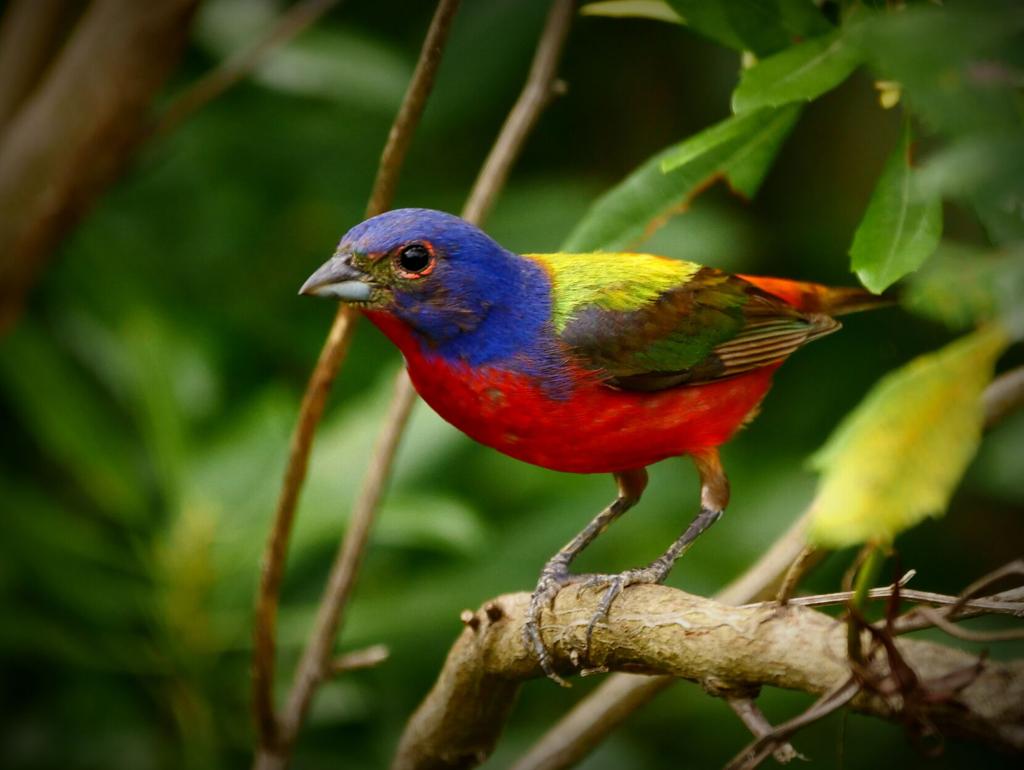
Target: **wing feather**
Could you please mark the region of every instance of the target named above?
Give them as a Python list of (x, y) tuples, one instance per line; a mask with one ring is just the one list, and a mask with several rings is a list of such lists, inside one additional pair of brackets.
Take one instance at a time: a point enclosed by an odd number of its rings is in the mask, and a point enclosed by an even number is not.
[(559, 338), (582, 366), (598, 373), (610, 385), (631, 390), (656, 390), (723, 379), (782, 361), (804, 344), (840, 327), (837, 321), (821, 313), (804, 313), (744, 279), (709, 268), (701, 268), (683, 281), (657, 292), (629, 310), (612, 309), (595, 302), (577, 303), (561, 323)]

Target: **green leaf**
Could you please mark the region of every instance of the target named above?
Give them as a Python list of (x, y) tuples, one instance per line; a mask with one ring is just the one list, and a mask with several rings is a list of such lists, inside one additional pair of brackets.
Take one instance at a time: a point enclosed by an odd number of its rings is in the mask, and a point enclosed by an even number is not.
[(915, 174), (914, 192), (921, 197), (956, 197), (965, 199), (985, 188), (1012, 191), (1017, 180), (1024, 176), (1024, 136), (1019, 131), (978, 132), (956, 140), (931, 154)]
[(621, 18), (643, 18), (679, 24), (683, 23), (682, 17), (664, 0), (601, 0), (603, 1), (589, 3), (581, 7), (580, 14), (586, 16), (597, 16)]
[(931, 197), (954, 198), (975, 209), (991, 240), (998, 244), (1012, 245), (1024, 242), (1024, 128), (1012, 131), (1000, 130), (974, 132), (958, 138), (933, 154), (914, 174), (915, 195), (920, 199)]
[(861, 55), (858, 49), (850, 44), (840, 29), (836, 31), (801, 43), (763, 60), (743, 72), (740, 82), (732, 95), (732, 108), (737, 114), (769, 106), (777, 106), (797, 101), (810, 101), (839, 85), (857, 68), (861, 61)]
[(903, 276), (916, 270), (933, 253), (939, 242), (942, 230), (942, 216), (941, 199), (934, 196), (920, 197), (913, 181), (914, 171), (911, 164), (911, 129), (907, 121), (898, 145), (887, 161), (864, 216), (857, 230), (850, 250), (851, 266), (868, 290), (879, 293)]
[(784, 48), (795, 40), (808, 35), (819, 34), (829, 28), (829, 24), (813, 5), (805, 0), (719, 0), (712, 2), (705, 0), (669, 0), (669, 4), (683, 19), (685, 24), (700, 34), (738, 51), (751, 51), (759, 56), (769, 55)]
[(767, 112), (754, 112), (741, 115), (735, 115), (712, 126), (675, 146), (661, 161), (661, 172), (668, 173), (705, 154), (722, 144), (750, 132), (763, 125)]
[(131, 441), (112, 403), (97, 390), (67, 358), (66, 351), (61, 349), (38, 327), (26, 321), (4, 340), (0, 360), (0, 387), (16, 407), (20, 419), (46, 455), (64, 468), (101, 509), (108, 513), (140, 520), (148, 511), (145, 491), (139, 479), (138, 449)]
[(913, 274), (903, 292), (902, 305), (912, 312), (942, 323), (955, 330), (965, 330), (985, 322), (998, 319), (1011, 330), (1011, 335), (1015, 337), (1019, 320), (1014, 316), (1024, 305), (1024, 249), (988, 253), (974, 247), (944, 241), (924, 268)]
[[(754, 195), (765, 176), (779, 148), (799, 116), (799, 107), (792, 106), (777, 110), (767, 110), (754, 116), (733, 117), (655, 155), (595, 203), (563, 244), (562, 249), (568, 251), (612, 250), (632, 247), (644, 240), (673, 215), (685, 208), (691, 198), (717, 177), (724, 177), (736, 191), (748, 197)], [(662, 173), (663, 163), (675, 162), (670, 172)]]
[(808, 538), (820, 547), (839, 548), (866, 542), (889, 543), (899, 533), (929, 516), (941, 515), (980, 442), (983, 420), (982, 392), (992, 378), (995, 362), (1009, 341), (1003, 328), (992, 325), (964, 337), (934, 353), (922, 356), (883, 378), (838, 428), (811, 462), (823, 474), (812, 507)]
[(941, 9), (929, 3), (918, 3), (883, 13), (863, 13), (855, 27), (857, 44), (879, 79), (899, 82), (913, 111), (930, 129), (950, 135), (999, 129), (1020, 131), (1021, 119), (1018, 94), (1020, 82), (1020, 35), (1024, 28), (1024, 11), (1017, 0), (987, 0), (983, 2), (949, 4)]
[(377, 530), (377, 539), (383, 546), (426, 549), (462, 556), (470, 556), (480, 551), (487, 541), (486, 530), (477, 512), (458, 499), (416, 490), (415, 494), (406, 493), (391, 496), (385, 503)]

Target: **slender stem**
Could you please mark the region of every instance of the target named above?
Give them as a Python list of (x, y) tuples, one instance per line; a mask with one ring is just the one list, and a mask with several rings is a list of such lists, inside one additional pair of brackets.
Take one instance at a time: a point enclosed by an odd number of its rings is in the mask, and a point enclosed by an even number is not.
[[(328, 586), (321, 601), (314, 633), (299, 665), (296, 688), (289, 699), (285, 717), (297, 730), (315, 686), (323, 679), (328, 655), (340, 621), (341, 611), (350, 594), (373, 519), (392, 468), (398, 445), (416, 397), (407, 373), (403, 368), (396, 376), (394, 391), (381, 437), (371, 457), (371, 467), (355, 504), (350, 527), (335, 560)], [(549, 100), (559, 58), (573, 14), (574, 0), (557, 0), (548, 16), (524, 89), (503, 126), (468, 197), (463, 213), (465, 220), (480, 224), (489, 212), (530, 129)]]
[[(1024, 616), (1024, 596), (1018, 588), (1016, 593), (1006, 592), (988, 597), (970, 600), (961, 605), (962, 612), (955, 613), (957, 618), (970, 617), (972, 613), (1006, 614)], [(951, 606), (962, 601), (959, 597), (924, 591), (900, 588), (900, 597), (911, 602)], [(793, 598), (788, 603), (795, 606), (820, 607), (845, 603), (852, 598), (854, 592), (837, 592), (833, 593)], [(868, 593), (869, 599), (880, 599), (892, 597), (894, 591), (893, 587), (871, 589)], [(763, 602), (758, 604), (745, 606), (769, 606), (776, 602)]]
[(860, 618), (867, 600), (870, 588), (876, 580), (884, 561), (882, 550), (878, 545), (869, 545), (857, 572), (849, 605), (851, 614), (847, 621), (847, 648), (850, 659), (858, 664), (863, 662)]
[[(372, 455), (371, 468), (354, 507), (350, 526), (336, 558), (318, 612), (313, 632), (298, 667), (294, 686), (282, 715), (279, 740), (267, 757), (256, 760), (259, 767), (282, 767), (316, 689), (330, 671), (329, 653), (360, 566), (372, 523), (415, 397), (408, 375), (403, 371), (397, 375), (394, 393), (381, 437)], [(550, 14), (524, 91), (505, 124), (477, 180), (466, 204), (464, 217), (479, 224), (490, 209), (529, 130), (549, 98), (556, 63), (572, 13), (573, 0), (558, 0)], [(393, 190), (393, 180), (381, 173), (377, 182), (387, 190)], [(393, 146), (402, 153), (407, 144), (396, 140)], [(377, 213), (373, 208), (378, 198), (371, 196), (370, 214)], [(431, 50), (429, 35), (423, 51)], [(404, 109), (396, 120), (396, 126), (403, 120)], [(393, 130), (392, 137), (403, 135)]]
[(369, 647), (340, 655), (331, 661), (330, 668), (330, 675), (335, 676), (351, 671), (374, 667), (386, 661), (390, 654), (389, 650), (385, 645), (377, 644)]
[(374, 186), (366, 210), (367, 219), (389, 209), (393, 199), (400, 170), (411, 143), (414, 133), (433, 87), (441, 61), (445, 45), (461, 0), (440, 0), (434, 18), (429, 29), (409, 88), (389, 133), (388, 140), (382, 153)]
[(776, 600), (780, 605), (784, 605), (791, 599), (801, 580), (808, 570), (817, 564), (823, 556), (824, 551), (811, 545), (806, 545), (793, 561), (786, 573), (776, 596)]
[[(293, 741), (302, 717), (289, 721), (289, 732), (281, 732), (275, 710), (273, 688), (276, 664), (276, 619), (287, 549), (299, 495), (305, 479), (315, 429), (322, 416), (329, 391), (348, 349), (353, 328), (354, 314), (344, 306), (337, 312), (306, 389), (300, 408), (282, 488), (264, 554), (254, 627), (253, 674), (253, 705), (260, 747), (256, 765), (270, 767), (284, 756)], [(434, 84), (441, 56), (460, 0), (440, 0), (425, 39), (417, 66), (385, 146), (367, 208), (368, 215), (379, 213), (388, 207), (413, 134)], [(298, 703), (303, 714), (309, 696), (294, 692), (288, 701)], [(358, 504), (350, 531), (368, 530), (370, 521), (357, 522)], [(310, 676), (300, 672), (296, 677), (296, 692)], [(332, 570), (345, 593), (344, 575)], [(310, 645), (322, 646), (311, 638)], [(333, 641), (333, 628), (328, 639)]]
[(347, 321), (339, 324), (336, 320), (321, 351), (300, 405), (298, 421), (292, 437), (288, 462), (271, 529), (263, 556), (255, 615), (252, 664), (253, 708), (261, 747), (273, 747), (279, 742), (273, 690), (276, 662), (276, 623), (280, 589), (298, 498), (306, 476), (310, 451), (316, 427), (322, 416), (331, 385), (346, 354), (351, 338)]
[(336, 633), (362, 563), (376, 510), (389, 475), (390, 467), (412, 404), (413, 388), (407, 376), (399, 376), (395, 383), (395, 392), (383, 431), (377, 441), (363, 488), (354, 506), (349, 525), (333, 564), (308, 642), (298, 665), (292, 690), (280, 719), (281, 738), (287, 747), (294, 741), (316, 689), (330, 674), (330, 658)]
[[(726, 697), (726, 702), (755, 738), (759, 739), (774, 733), (774, 728), (758, 706), (755, 700), (749, 697)], [(796, 758), (801, 756), (790, 743), (783, 741), (774, 749), (773, 755), (779, 764), (786, 764)]]
[(786, 739), (803, 727), (825, 717), (852, 700), (857, 694), (860, 688), (855, 678), (851, 677), (837, 687), (824, 695), (808, 709), (792, 719), (778, 726), (771, 732), (757, 738), (726, 765), (726, 770), (751, 770), (756, 767)]
[(985, 405), (986, 409), (985, 422), (986, 427), (996, 424), (1010, 414), (1024, 407), (1024, 366), (1019, 366), (1004, 373), (995, 379), (988, 387), (985, 392)]
[(570, 0), (555, 0), (550, 10), (523, 89), (507, 118), (492, 149), (479, 174), (462, 213), (463, 219), (478, 224), (483, 221), (491, 209), (525, 140), (544, 108), (555, 94), (557, 68), (575, 10), (575, 3)]
[(207, 104), (220, 96), (247, 76), (276, 48), (292, 39), (306, 29), (337, 4), (339, 0), (304, 0), (289, 8), (266, 34), (229, 58), (173, 99), (157, 120), (150, 133), (150, 138), (160, 138), (171, 133), (193, 114)]

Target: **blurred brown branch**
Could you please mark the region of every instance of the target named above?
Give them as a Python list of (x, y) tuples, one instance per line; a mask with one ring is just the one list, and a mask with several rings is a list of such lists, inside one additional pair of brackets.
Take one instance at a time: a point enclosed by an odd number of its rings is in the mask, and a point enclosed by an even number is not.
[(0, 23), (0, 80), (0, 133), (36, 84), (62, 40), (62, 36), (80, 9), (65, 0), (14, 0), (9, 3)]
[[(663, 586), (637, 586), (619, 596), (606, 623), (597, 625), (588, 653), (584, 634), (601, 596), (593, 591), (562, 591), (544, 618), (545, 638), (549, 641), (557, 670), (566, 675), (584, 668), (652, 674), (752, 688), (764, 685), (823, 694), (850, 678), (846, 655), (846, 624), (808, 608), (734, 607)], [(491, 600), (492, 610), (469, 617), (433, 688), (406, 728), (392, 767), (398, 770), (421, 768), (469, 768), (482, 762), (493, 748), (521, 682), (542, 675), (534, 659), (523, 651), (522, 629), (530, 596), (521, 592)], [(945, 734), (961, 736), (1013, 752), (1024, 752), (1024, 661), (986, 662), (977, 677), (960, 692), (959, 702), (937, 701), (926, 706), (925, 716)], [(971, 653), (927, 642), (903, 639), (897, 643), (902, 654), (922, 679), (936, 679), (978, 663)], [(877, 696), (861, 693), (851, 703), (857, 711), (898, 721), (900, 711)], [(872, 664), (884, 666), (882, 658)]]
[[(344, 602), (350, 592), (370, 528), (375, 505), (354, 507), (350, 528), (334, 564), (311, 638), (300, 662), (286, 707), (279, 718), (275, 712), (273, 686), (276, 663), (276, 621), (280, 587), (298, 498), (305, 479), (314, 434), (325, 407), (327, 396), (348, 349), (353, 328), (354, 313), (344, 307), (338, 310), (304, 394), (292, 442), (285, 476), (263, 559), (254, 626), (253, 679), (253, 704), (259, 737), (256, 767), (284, 767), (316, 686), (331, 672), (330, 654)], [(429, 27), (416, 68), (383, 151), (367, 209), (367, 216), (378, 214), (390, 207), (397, 178), (435, 79), (459, 0), (440, 0)], [(397, 444), (399, 433), (384, 437), (384, 446)], [(387, 472), (378, 475), (382, 488)]]
[[(20, 36), (10, 56), (19, 52), (20, 67), (1, 72), (8, 90), (7, 103), (17, 105), (0, 136), (0, 331), (8, 329), (19, 313), (28, 289), (54, 248), (130, 161), (145, 135), (150, 103), (180, 57), (198, 0), (96, 0), (88, 6), (62, 47), (55, 49), (62, 16), (48, 3), (33, 3), (34, 25), (18, 23), (17, 14), (28, 14), (27, 3), (13, 3), (3, 26)], [(37, 47), (29, 52), (19, 33), (31, 33)], [(52, 50), (57, 50), (55, 58), (47, 59)]]
[[(556, 770), (571, 766), (587, 755), (634, 712), (676, 681), (674, 677), (640, 677), (625, 673), (615, 673), (582, 699), (549, 730), (513, 765), (514, 770)], [(737, 605), (773, 598), (794, 561), (798, 559), (817, 563), (825, 556), (825, 551), (816, 550), (813, 557), (802, 556), (806, 543), (805, 531), (810, 512), (805, 510), (750, 568), (715, 595), (724, 604)], [(984, 392), (985, 426), (989, 430), (1014, 411), (1024, 406), (1024, 367), (1018, 367), (997, 377)]]

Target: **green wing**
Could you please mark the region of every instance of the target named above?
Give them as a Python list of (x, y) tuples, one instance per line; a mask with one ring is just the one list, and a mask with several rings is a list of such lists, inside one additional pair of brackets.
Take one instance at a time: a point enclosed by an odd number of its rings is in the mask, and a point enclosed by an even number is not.
[[(710, 268), (646, 255), (623, 254), (601, 255), (535, 255), (547, 267), (553, 283), (555, 327), (560, 339), (584, 367), (599, 372), (609, 383), (625, 389), (652, 390), (725, 378), (781, 361), (806, 342), (838, 328), (838, 322), (821, 314), (804, 314), (744, 280)], [(615, 267), (611, 277), (607, 268)]]

